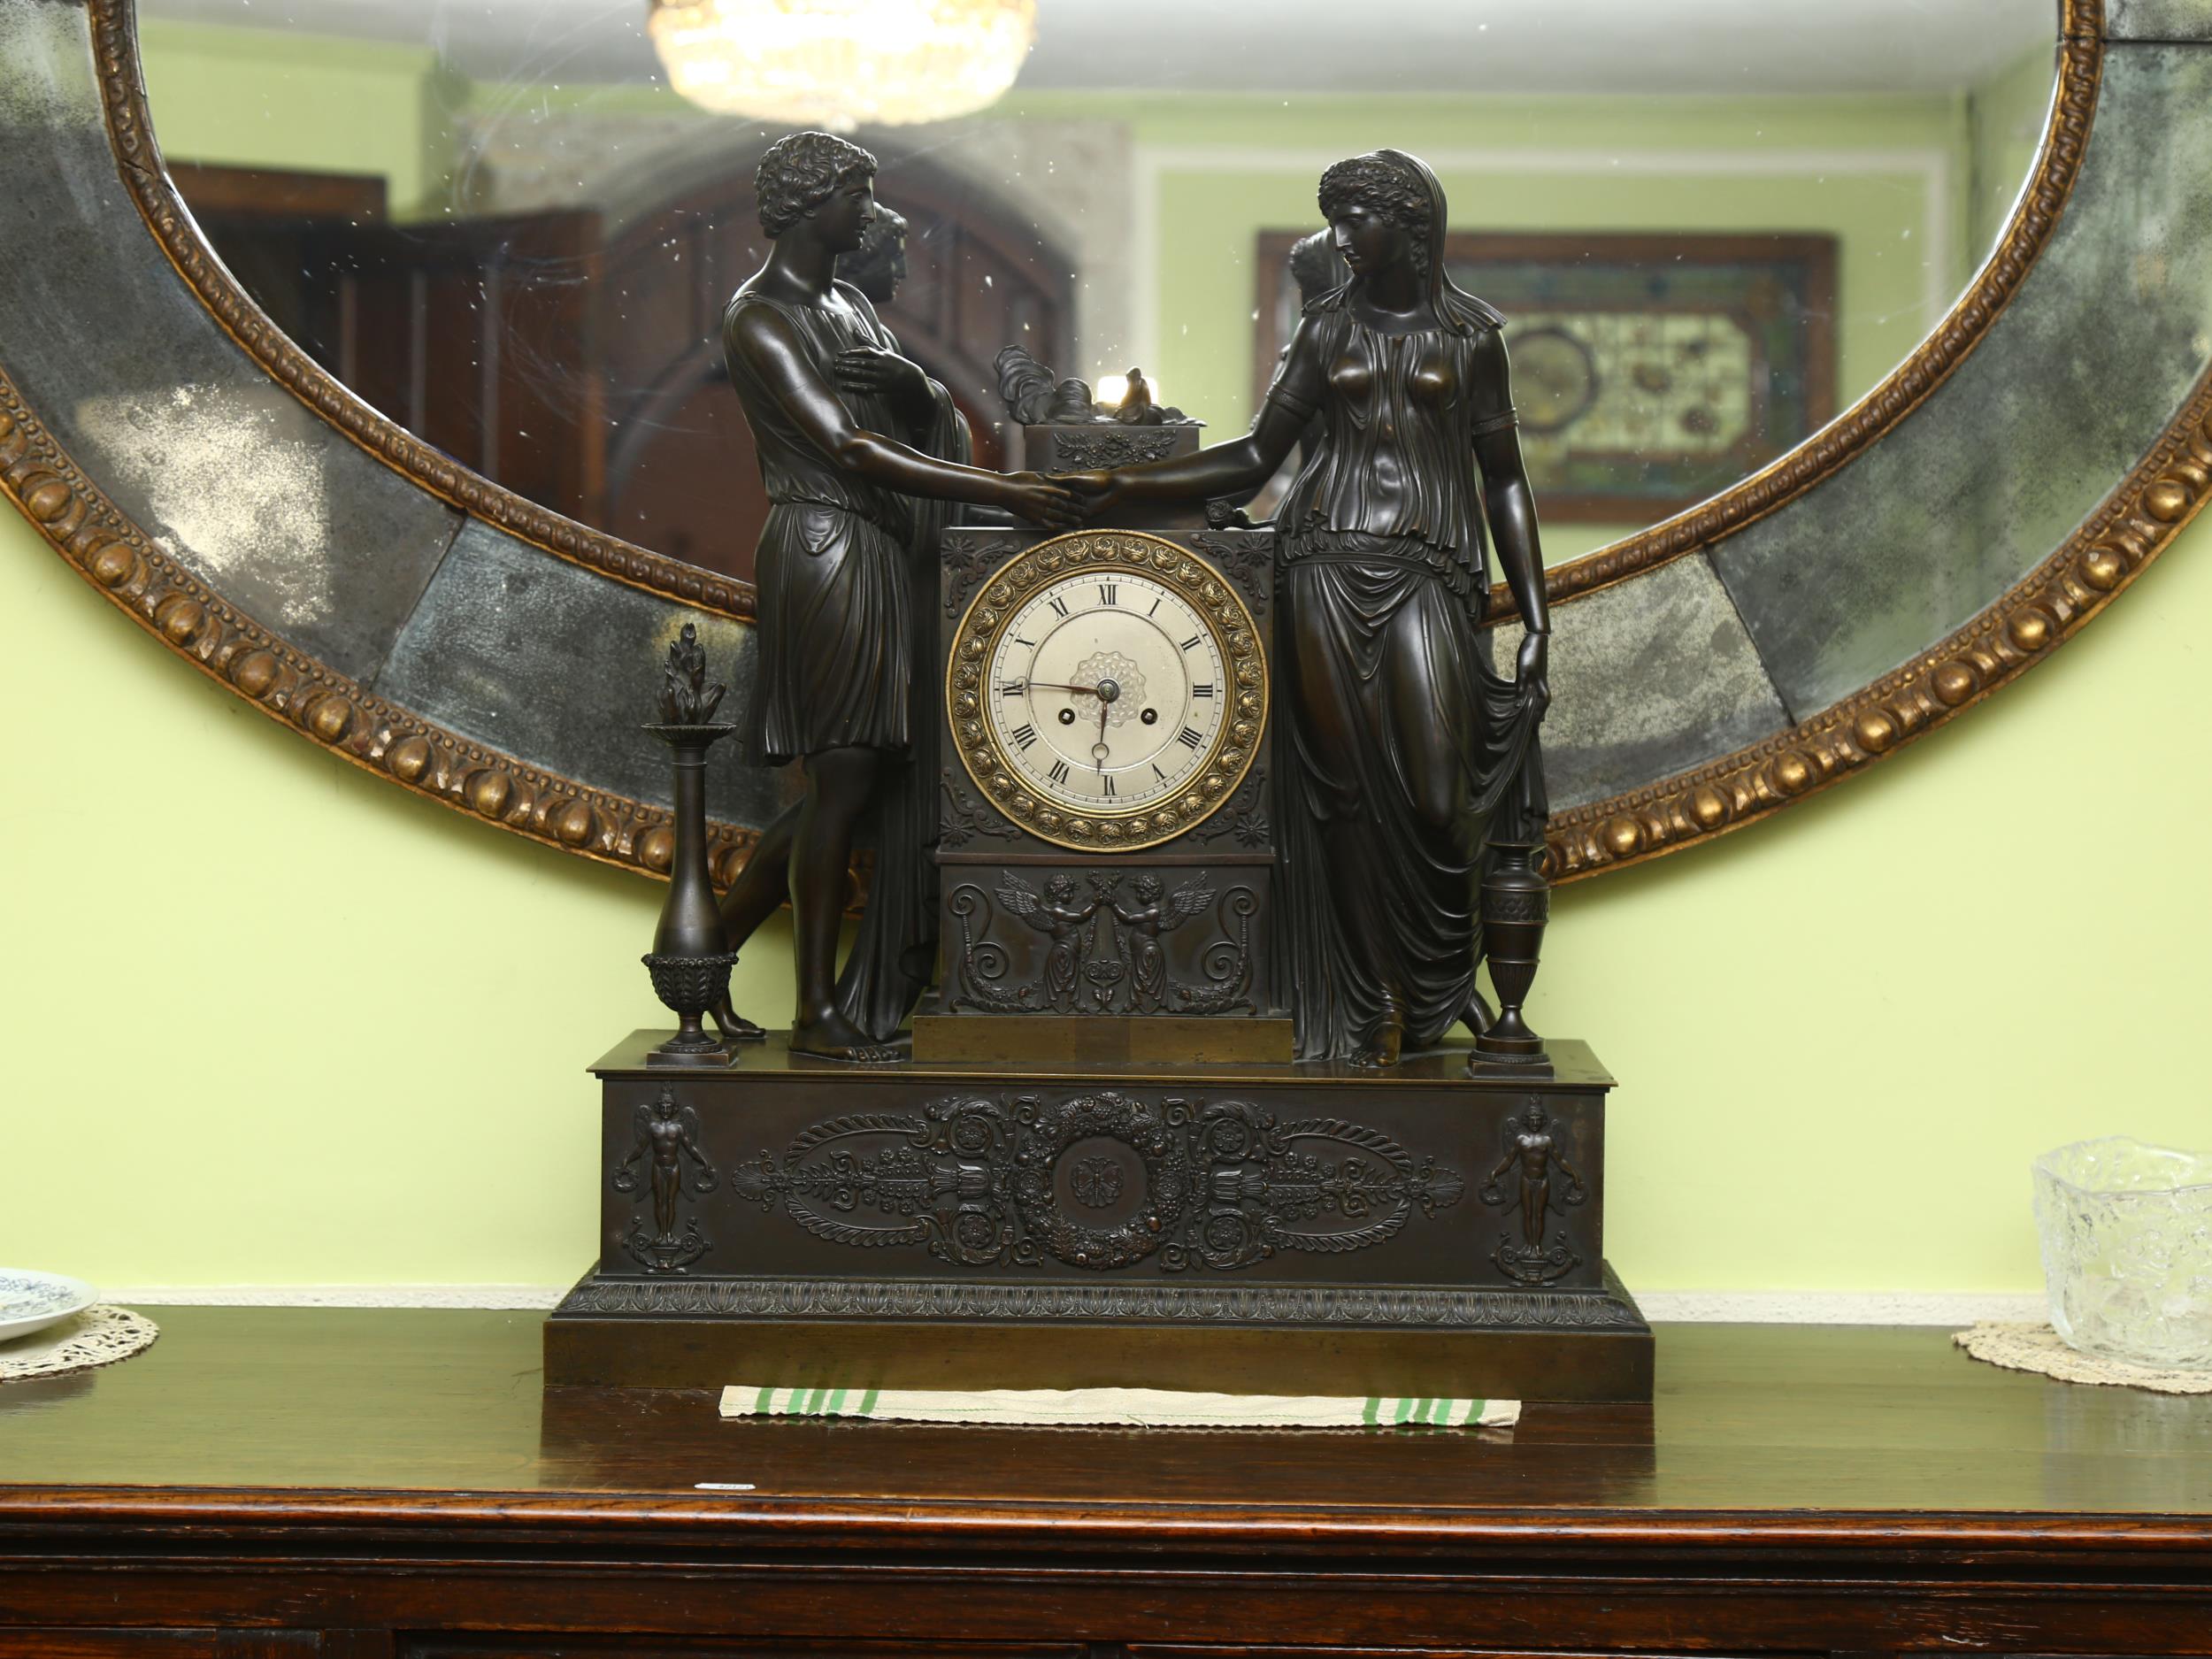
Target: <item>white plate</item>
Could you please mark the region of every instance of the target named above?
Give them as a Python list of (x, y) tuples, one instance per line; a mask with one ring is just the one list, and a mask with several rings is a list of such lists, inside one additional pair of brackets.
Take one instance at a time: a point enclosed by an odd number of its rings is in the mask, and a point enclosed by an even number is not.
[(94, 1287), (75, 1279), (25, 1270), (0, 1267), (0, 1342), (16, 1339), (52, 1325), (95, 1304), (97, 1294)]

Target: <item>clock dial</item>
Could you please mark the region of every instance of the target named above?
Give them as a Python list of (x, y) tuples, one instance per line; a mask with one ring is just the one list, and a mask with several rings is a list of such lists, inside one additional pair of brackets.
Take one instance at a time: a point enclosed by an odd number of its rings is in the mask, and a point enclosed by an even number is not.
[(1139, 533), (1094, 531), (1053, 539), (1018, 557), (985, 586), (957, 631), (947, 687), (956, 743), (971, 774), (1009, 815), (1041, 837), (1068, 846), (1104, 849), (1148, 846), (1179, 834), (1225, 802), (1243, 776), (1265, 717), (1265, 668), (1250, 615), (1225, 579), (1176, 544)]
[(1186, 598), (1154, 578), (1118, 572), (1085, 572), (1038, 589), (1002, 629), (991, 660), (988, 718), (998, 747), (1038, 795), (1075, 812), (1122, 811), (1146, 806), (1174, 794), (1211, 755), (1226, 704), (1226, 657), (1211, 623)]

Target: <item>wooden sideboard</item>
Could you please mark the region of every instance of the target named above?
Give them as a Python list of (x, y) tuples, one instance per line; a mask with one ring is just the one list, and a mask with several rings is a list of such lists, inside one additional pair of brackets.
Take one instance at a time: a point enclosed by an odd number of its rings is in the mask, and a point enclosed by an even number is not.
[(747, 1655), (767, 1659), (1344, 1659), (1429, 1655), (2212, 1654), (2212, 1402), (2062, 1385), (1975, 1364), (1933, 1329), (1662, 1326), (1655, 1406), (1532, 1408), (1512, 1432), (1118, 1432), (718, 1420), (712, 1394), (542, 1388), (538, 1316), (515, 1312), (166, 1309), (150, 1354), (76, 1379), (0, 1384), (0, 1655), (108, 1659), (326, 1655), (337, 1659)]

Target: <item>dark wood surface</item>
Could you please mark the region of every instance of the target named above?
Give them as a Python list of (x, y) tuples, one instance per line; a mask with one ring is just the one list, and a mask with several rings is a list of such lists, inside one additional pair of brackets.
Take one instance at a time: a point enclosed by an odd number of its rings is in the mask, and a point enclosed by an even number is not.
[[(1532, 1408), (1514, 1431), (1209, 1432), (1031, 1430), (718, 1419), (712, 1394), (542, 1389), (536, 1314), (161, 1308), (162, 1340), (143, 1357), (72, 1379), (0, 1384), (0, 1654), (104, 1651), (84, 1631), (159, 1626), (173, 1633), (146, 1652), (200, 1652), (176, 1631), (253, 1628), (257, 1651), (290, 1651), (291, 1631), (322, 1631), (303, 1651), (444, 1652), (422, 1631), (661, 1632), (672, 1642), (725, 1637), (778, 1648), (867, 1636), (949, 1654), (964, 1643), (1280, 1645), (1443, 1649), (2212, 1653), (2212, 1401), (2063, 1385), (1971, 1363), (1939, 1330), (1663, 1326), (1655, 1406)], [(623, 1643), (496, 1651), (708, 1651)]]

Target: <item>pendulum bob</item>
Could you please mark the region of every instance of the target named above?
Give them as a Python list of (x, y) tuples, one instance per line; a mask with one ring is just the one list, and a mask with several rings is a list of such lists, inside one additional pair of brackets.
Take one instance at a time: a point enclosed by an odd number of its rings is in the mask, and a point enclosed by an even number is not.
[(1534, 865), (1541, 849), (1539, 843), (1497, 843), (1480, 888), (1484, 951), (1501, 1003), (1494, 1019), (1476, 1035), (1469, 1069), (1546, 1067), (1548, 1062), (1541, 1040), (1526, 1024), (1522, 1007), (1535, 979), (1548, 910), (1549, 884)]
[(738, 956), (728, 949), (727, 933), (716, 900), (709, 871), (704, 802), (704, 770), (708, 748), (733, 729), (730, 725), (651, 725), (644, 729), (671, 745), (674, 771), (674, 841), (669, 890), (658, 920), (652, 951), (642, 957), (660, 1000), (680, 1018), (679, 1031), (649, 1057), (653, 1065), (726, 1067), (736, 1064), (736, 1053), (703, 1029), (703, 1017), (726, 999), (731, 971)]

